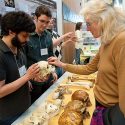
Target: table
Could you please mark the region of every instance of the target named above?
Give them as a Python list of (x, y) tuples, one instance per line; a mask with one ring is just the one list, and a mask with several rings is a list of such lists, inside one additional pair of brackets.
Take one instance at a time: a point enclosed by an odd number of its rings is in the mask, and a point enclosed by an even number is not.
[[(65, 82), (64, 80), (72, 73), (67, 72), (65, 73), (64, 73), (62, 77), (57, 80), (57, 82), (56, 82), (43, 94), (26, 110), (16, 121), (11, 124), (12, 125), (17, 125), (23, 121), (24, 119), (25, 118), (34, 111), (36, 111), (34, 110), (48, 98), (46, 97), (50, 97), (49, 96), (57, 87), (58, 86), (62, 83), (62, 85), (64, 81)], [(89, 92), (91, 103), (92, 101), (92, 107), (89, 108), (91, 117), (92, 115), (93, 111), (95, 107), (95, 101), (93, 91), (93, 90), (92, 88)], [(56, 116), (50, 120), (49, 125), (58, 125), (58, 120), (56, 119), (58, 119), (60, 114), (57, 116)], [(90, 119), (88, 119), (84, 121), (84, 125), (90, 125)], [(67, 96), (65, 100), (68, 101), (70, 97)], [(76, 87), (74, 88), (72, 89), (75, 90), (78, 88)]]

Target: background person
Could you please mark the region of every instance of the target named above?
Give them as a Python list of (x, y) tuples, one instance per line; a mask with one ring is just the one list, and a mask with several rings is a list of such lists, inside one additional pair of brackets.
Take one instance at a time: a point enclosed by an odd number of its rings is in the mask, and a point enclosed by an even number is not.
[[(66, 46), (66, 44), (73, 41), (71, 38), (73, 37), (73, 32), (69, 32), (61, 36), (55, 31), (53, 30), (54, 28), (55, 22), (53, 18), (51, 18), (50, 22), (48, 24), (47, 29), (50, 33), (52, 37), (53, 43), (53, 48), (54, 56), (56, 56), (60, 61), (62, 58), (62, 54), (61, 53), (62, 47)], [(64, 41), (65, 40), (67, 41)]]
[[(49, 32), (52, 38), (53, 44), (53, 50), (54, 56), (58, 58), (60, 61), (62, 59), (63, 55), (62, 56), (62, 51), (63, 47), (64, 47), (70, 42), (74, 42), (75, 41), (75, 37), (73, 32), (69, 32), (61, 36), (56, 32), (53, 30), (55, 25), (55, 23), (54, 18), (51, 18), (49, 23), (48, 24), (47, 29)], [(58, 68), (57, 72), (58, 78), (62, 76), (63, 72), (62, 68)]]
[(84, 38), (82, 36), (82, 22), (77, 22), (76, 25), (75, 30), (75, 34), (77, 38), (75, 45), (75, 62), (76, 64), (80, 64), (80, 55), (82, 51), (83, 42)]

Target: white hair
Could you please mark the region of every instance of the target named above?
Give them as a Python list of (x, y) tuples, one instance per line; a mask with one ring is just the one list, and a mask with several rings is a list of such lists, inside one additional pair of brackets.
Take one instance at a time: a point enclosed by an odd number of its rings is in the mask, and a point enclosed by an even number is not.
[(114, 7), (110, 4), (105, 1), (107, 0), (89, 0), (86, 4), (81, 12), (84, 16), (85, 18), (85, 20), (88, 16), (90, 20), (94, 21), (98, 21), (101, 27), (101, 39), (102, 43), (108, 44), (109, 43), (117, 36), (120, 32), (125, 31), (125, 16), (123, 12), (123, 11), (118, 8)]

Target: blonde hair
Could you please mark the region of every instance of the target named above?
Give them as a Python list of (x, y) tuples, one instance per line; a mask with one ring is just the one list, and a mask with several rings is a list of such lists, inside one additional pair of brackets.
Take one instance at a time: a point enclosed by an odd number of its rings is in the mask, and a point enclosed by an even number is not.
[(125, 16), (121, 9), (116, 8), (111, 5), (107, 3), (103, 0), (91, 0), (87, 2), (85, 6), (81, 12), (84, 16), (86, 19), (88, 16), (91, 21), (98, 21), (101, 27), (101, 42), (105, 44), (107, 44), (111, 42), (116, 36), (117, 35), (121, 32), (125, 30)]

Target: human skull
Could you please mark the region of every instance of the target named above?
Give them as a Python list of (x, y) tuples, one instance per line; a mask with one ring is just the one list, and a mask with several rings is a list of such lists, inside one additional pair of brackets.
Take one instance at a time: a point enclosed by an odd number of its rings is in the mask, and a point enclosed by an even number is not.
[(55, 71), (55, 66), (54, 68), (51, 64), (50, 66), (47, 61), (39, 61), (38, 64), (40, 68), (40, 76), (39, 76), (41, 79), (45, 77)]
[(81, 114), (77, 112), (73, 111), (64, 111), (59, 118), (58, 123), (58, 125), (83, 125), (83, 119)]
[(91, 106), (91, 103), (89, 98), (89, 94), (83, 90), (79, 90), (75, 91), (72, 95), (72, 100), (79, 100), (86, 104), (86, 106)]
[(72, 100), (74, 101), (71, 101), (66, 105), (65, 110), (66, 111), (70, 110), (75, 111), (80, 113), (84, 112), (86, 105), (83, 105), (85, 104), (81, 101), (77, 100)]

